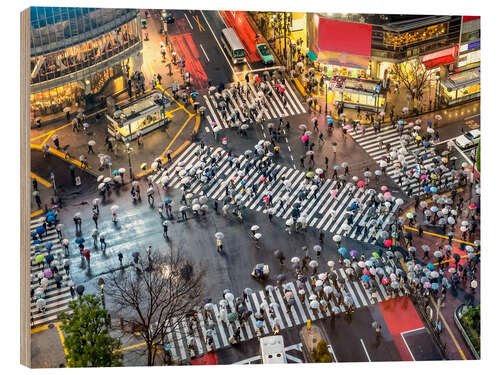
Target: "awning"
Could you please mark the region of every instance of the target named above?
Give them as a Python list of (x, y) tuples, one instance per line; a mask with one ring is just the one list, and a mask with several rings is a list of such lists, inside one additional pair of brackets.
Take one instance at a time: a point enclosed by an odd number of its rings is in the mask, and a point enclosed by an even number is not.
[(431, 70), (439, 66), (444, 65), (448, 65), (454, 62), (455, 61), (455, 57), (451, 55), (447, 55), (449, 56), (444, 56), (430, 60), (423, 62), (427, 70)]
[(454, 91), (474, 85), (480, 83), (480, 67), (468, 70), (454, 74), (449, 75), (448, 79), (441, 83), (449, 92)]
[(315, 61), (318, 57), (314, 51), (312, 50), (311, 50), (307, 52), (307, 55), (311, 61)]
[(441, 65), (447, 65), (452, 63), (455, 61), (455, 57), (457, 53), (458, 47), (454, 45), (454, 47), (449, 48), (429, 54), (422, 57), (422, 62), (425, 66), (427, 70), (433, 69)]

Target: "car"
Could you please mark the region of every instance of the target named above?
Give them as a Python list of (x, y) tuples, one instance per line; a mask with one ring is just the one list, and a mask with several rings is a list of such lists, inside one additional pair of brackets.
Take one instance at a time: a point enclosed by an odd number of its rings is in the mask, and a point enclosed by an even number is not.
[(472, 130), (471, 130), (460, 136), (455, 139), (455, 142), (460, 149), (465, 149), (473, 146), (478, 143), (479, 143), (480, 137), (480, 130), (476, 129)]
[(270, 65), (274, 64), (274, 57), (271, 53), (267, 45), (263, 43), (259, 44), (256, 45), (256, 46), (258, 53), (265, 65)]
[(164, 20), (167, 24), (171, 24), (175, 22), (175, 20), (172, 13), (165, 10), (163, 11), (162, 12), (162, 16)]

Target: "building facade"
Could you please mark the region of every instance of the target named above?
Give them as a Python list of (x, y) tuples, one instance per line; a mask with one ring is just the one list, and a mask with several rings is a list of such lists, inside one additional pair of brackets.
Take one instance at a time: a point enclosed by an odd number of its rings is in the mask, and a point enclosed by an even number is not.
[(30, 11), (31, 67), (31, 106), (32, 118), (55, 115), (66, 109), (72, 112), (92, 101), (102, 92), (111, 80), (120, 81), (131, 72), (142, 68), (142, 37), (141, 24), (138, 10), (132, 9), (69, 8), (61, 7), (31, 7)]

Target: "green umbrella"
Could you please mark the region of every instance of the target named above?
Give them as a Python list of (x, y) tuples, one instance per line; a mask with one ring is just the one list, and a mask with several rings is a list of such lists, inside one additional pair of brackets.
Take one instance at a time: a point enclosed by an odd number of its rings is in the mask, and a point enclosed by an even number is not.
[(315, 175), (316, 174), (312, 171), (310, 171), (306, 173), (306, 178), (313, 178)]
[(372, 253), (373, 257), (378, 258), (376, 259), (380, 258), (380, 256), (377, 252), (374, 252)]
[(36, 263), (40, 263), (44, 261), (44, 256), (42, 254), (38, 254), (40, 255), (37, 255), (35, 259)]
[(414, 217), (413, 213), (409, 212), (411, 213), (409, 213), (406, 215), (408, 219), (412, 219)]
[(237, 320), (237, 314), (233, 312), (229, 314), (228, 313), (227, 319), (228, 317), (229, 322), (233, 323), (234, 322)]

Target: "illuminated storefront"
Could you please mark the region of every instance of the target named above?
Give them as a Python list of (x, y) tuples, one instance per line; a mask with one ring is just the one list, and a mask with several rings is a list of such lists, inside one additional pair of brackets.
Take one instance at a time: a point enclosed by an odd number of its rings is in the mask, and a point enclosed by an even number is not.
[(378, 111), (385, 106), (385, 95), (380, 92), (380, 87), (377, 81), (376, 81), (338, 76), (334, 76), (330, 82), (330, 88), (333, 93), (333, 100), (334, 104), (343, 103), (346, 108), (358, 109), (358, 105), (362, 111)]
[(448, 79), (442, 82), (441, 83), (441, 88), (440, 92), (442, 100), (448, 105), (451, 105), (470, 100), (480, 96), (480, 68), (476, 68), (449, 75)]
[(118, 108), (113, 117), (106, 115), (108, 122), (108, 132), (112, 135), (125, 142), (129, 142), (137, 138), (137, 132), (140, 130), (144, 135), (154, 130), (163, 125), (164, 113), (164, 106), (162, 94), (157, 89), (146, 96), (140, 99), (125, 105)]
[(119, 87), (124, 87), (124, 80), (128, 73), (140, 67), (141, 62), (137, 57), (142, 49), (141, 33), (138, 10), (128, 9), (66, 8), (53, 7), (31, 7), (31, 108), (32, 118), (43, 116), (56, 115), (68, 106), (73, 113), (78, 107), (85, 107), (90, 97), (99, 94), (110, 80), (120, 78)]

